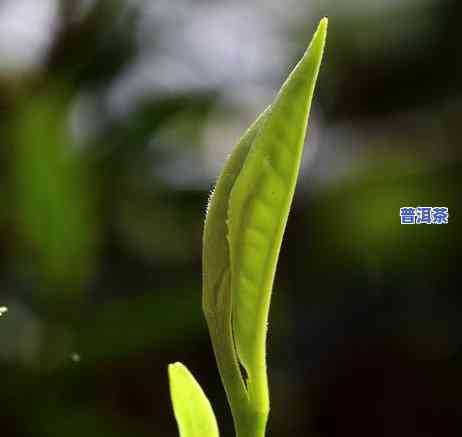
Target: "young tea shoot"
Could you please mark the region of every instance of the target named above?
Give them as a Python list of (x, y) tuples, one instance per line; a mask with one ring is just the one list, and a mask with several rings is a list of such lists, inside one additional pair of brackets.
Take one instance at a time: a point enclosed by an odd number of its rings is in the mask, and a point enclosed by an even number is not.
[[(279, 253), (300, 167), (312, 98), (324, 50), (328, 20), (324, 18), (320, 23), (306, 52), (290, 74), (273, 101), (244, 134), (228, 159), (218, 180), (208, 205), (203, 238), (203, 308), (220, 375), (231, 410), (237, 437), (264, 437), (269, 411), (269, 399), (266, 354), (267, 323), (272, 289)], [(169, 373), (172, 402), (181, 437), (217, 437), (219, 433), (212, 407), (196, 380), (181, 363), (169, 365)]]

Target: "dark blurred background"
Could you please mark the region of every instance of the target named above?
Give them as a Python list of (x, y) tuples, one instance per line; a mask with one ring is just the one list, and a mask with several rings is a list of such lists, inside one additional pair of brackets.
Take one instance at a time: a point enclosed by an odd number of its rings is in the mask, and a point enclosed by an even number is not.
[[(282, 250), (272, 303), (268, 356), (272, 401), (268, 436), (462, 436), (462, 324), (460, 211), (462, 206), (462, 79), (461, 32), (462, 2), (455, 0), (253, 0), (130, 0), (0, 0), (0, 306), (5, 306), (0, 318), (0, 427), (3, 436), (74, 437), (178, 436), (169, 400), (166, 365), (177, 360), (184, 362), (196, 376), (212, 402), (224, 437), (232, 435), (232, 425), (201, 310), (201, 235), (208, 194), (225, 159), (242, 132), (266, 106), (307, 45), (320, 18), (330, 17), (327, 49), (313, 106), (303, 167)], [(423, 205), (449, 207), (449, 225), (400, 226), (399, 207)]]

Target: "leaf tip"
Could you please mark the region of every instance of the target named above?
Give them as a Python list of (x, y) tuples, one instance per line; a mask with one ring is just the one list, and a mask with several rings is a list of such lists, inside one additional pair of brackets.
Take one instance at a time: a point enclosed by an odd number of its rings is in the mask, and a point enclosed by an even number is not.
[(170, 379), (175, 376), (175, 375), (180, 373), (184, 373), (187, 371), (185, 366), (181, 363), (180, 362), (176, 362), (174, 363), (170, 363), (168, 366), (168, 374)]
[(326, 38), (328, 26), (328, 19), (329, 18), (325, 17), (320, 20), (320, 21), (317, 29), (313, 38), (314, 41), (318, 38), (319, 38), (323, 41), (323, 45), (324, 43)]

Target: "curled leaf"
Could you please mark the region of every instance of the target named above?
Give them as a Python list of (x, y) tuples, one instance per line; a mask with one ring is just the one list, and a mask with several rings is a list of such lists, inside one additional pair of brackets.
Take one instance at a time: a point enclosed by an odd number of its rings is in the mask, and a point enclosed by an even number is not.
[(273, 102), (260, 116), (244, 135), (229, 158), (219, 179), (209, 203), (204, 232), (203, 263), (203, 305), (218, 366), (231, 408), (238, 437), (260, 437), (264, 435), (269, 408), (269, 401), (266, 368), (266, 346), (267, 322), (272, 288), (280, 248), (294, 192), (303, 150), (309, 112), (324, 48), (327, 29), (327, 20), (323, 18), (307, 50), (284, 84)]

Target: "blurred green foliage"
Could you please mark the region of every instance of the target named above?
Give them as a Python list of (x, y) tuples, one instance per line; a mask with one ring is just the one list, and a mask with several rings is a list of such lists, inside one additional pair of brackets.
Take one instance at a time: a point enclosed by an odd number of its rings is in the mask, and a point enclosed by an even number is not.
[(17, 214), (15, 218), (21, 239), (25, 244), (22, 253), (36, 255), (34, 262), (39, 272), (48, 280), (64, 287), (69, 291), (90, 275), (96, 266), (95, 251), (98, 228), (97, 197), (99, 184), (93, 178), (81, 153), (73, 147), (67, 126), (68, 106), (67, 97), (54, 91), (48, 91), (21, 102), (12, 123), (13, 139), (12, 169), (15, 188), (14, 197)]

